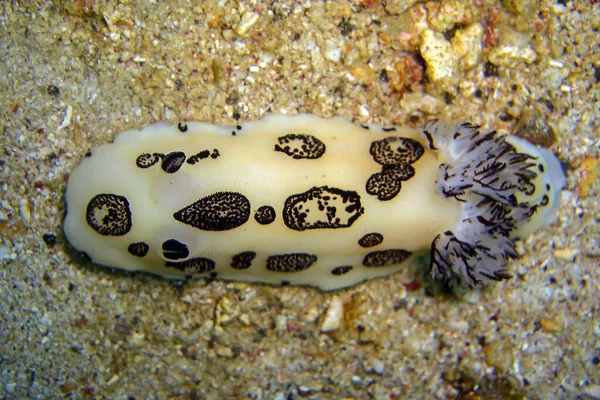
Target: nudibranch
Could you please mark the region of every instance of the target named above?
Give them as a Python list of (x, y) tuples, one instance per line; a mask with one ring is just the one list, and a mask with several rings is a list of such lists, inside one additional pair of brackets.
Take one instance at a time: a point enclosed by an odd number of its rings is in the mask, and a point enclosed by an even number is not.
[(140, 130), (129, 130), (117, 135), (113, 143), (93, 148), (69, 176), (66, 195), (67, 213), (63, 228), (70, 243), (95, 263), (135, 271), (143, 271), (179, 279), (198, 277), (277, 284), (302, 284), (332, 291), (406, 268), (417, 257), (430, 254), (432, 275), (467, 288), (511, 277), (506, 267), (507, 260), (518, 257), (514, 242), (549, 224), (555, 217), (566, 177), (556, 156), (517, 137), (505, 137), (495, 132), (483, 133), (478, 127), (467, 124), (450, 125), (434, 119), (420, 129), (354, 124), (340, 117), (328, 118), (302, 114), (293, 116), (274, 115), (235, 126), (190, 122), (174, 125), (159, 122)]

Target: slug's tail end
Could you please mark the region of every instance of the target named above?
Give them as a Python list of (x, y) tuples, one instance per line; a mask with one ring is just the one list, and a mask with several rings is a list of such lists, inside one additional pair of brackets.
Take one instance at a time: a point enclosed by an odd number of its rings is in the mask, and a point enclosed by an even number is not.
[(565, 175), (556, 156), (547, 150), (539, 148), (522, 139), (514, 137), (506, 138), (494, 132), (482, 133), (477, 126), (466, 124), (455, 126), (447, 125), (437, 119), (427, 123), (423, 129), (423, 133), (431, 149), (447, 153), (452, 161), (440, 165), (437, 188), (441, 195), (461, 202), (463, 206), (461, 221), (451, 229), (435, 237), (431, 247), (431, 272), (433, 276), (461, 286), (472, 287), (512, 277), (505, 267), (507, 260), (518, 257), (513, 240), (525, 237), (554, 220), (560, 201), (560, 192), (565, 183)]

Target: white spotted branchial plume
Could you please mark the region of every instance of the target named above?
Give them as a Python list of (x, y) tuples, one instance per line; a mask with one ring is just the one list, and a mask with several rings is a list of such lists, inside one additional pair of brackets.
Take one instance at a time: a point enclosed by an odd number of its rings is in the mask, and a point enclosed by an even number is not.
[(67, 187), (65, 233), (72, 245), (96, 263), (134, 271), (145, 271), (171, 278), (214, 277), (230, 280), (312, 285), (325, 290), (338, 289), (403, 269), (417, 257), (430, 252), (432, 275), (452, 283), (470, 287), (510, 277), (505, 262), (517, 256), (513, 242), (550, 223), (555, 217), (565, 176), (555, 155), (514, 136), (506, 138), (494, 132), (485, 133), (470, 124), (448, 125), (434, 119), (420, 129), (352, 124), (341, 118), (328, 119), (310, 115), (273, 115), (237, 126), (222, 126), (191, 122), (174, 125), (160, 123), (118, 134), (113, 143), (92, 149), (70, 176)]

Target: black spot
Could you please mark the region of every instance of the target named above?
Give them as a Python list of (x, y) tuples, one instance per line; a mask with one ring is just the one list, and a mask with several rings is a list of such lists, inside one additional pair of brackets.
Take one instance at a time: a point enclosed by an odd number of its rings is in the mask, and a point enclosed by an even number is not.
[(317, 257), (318, 256), (306, 253), (293, 253), (289, 254), (275, 255), (267, 257), (267, 264), (266, 266), (267, 270), (277, 272), (297, 272), (305, 270), (317, 261)]
[(393, 137), (388, 137), (381, 140), (372, 142), (369, 151), (375, 162), (381, 165), (406, 164), (411, 164), (417, 161), (424, 153), (424, 147), (417, 141), (409, 138)]
[(187, 132), (188, 128), (187, 124), (184, 124), (180, 122), (179, 124), (178, 122), (178, 129), (182, 132)]
[(376, 246), (382, 243), (383, 241), (383, 237), (384, 236), (379, 233), (373, 232), (374, 233), (370, 233), (366, 234), (358, 240), (358, 244), (362, 247), (367, 248)]
[(346, 36), (354, 30), (355, 28), (351, 23), (344, 18), (342, 17), (341, 21), (338, 25), (338, 27), (342, 36)]
[(129, 203), (126, 197), (113, 194), (100, 194), (93, 197), (88, 204), (86, 212), (86, 220), (89, 226), (102, 236), (122, 236), (128, 233), (132, 226), (131, 212)]
[(338, 266), (340, 267), (336, 267), (331, 270), (331, 274), (334, 275), (338, 276), (343, 275), (351, 271), (354, 268), (351, 266)]
[(382, 130), (382, 131), (387, 132), (397, 131), (396, 130), (396, 128), (395, 127), (391, 127), (387, 128), (383, 127)]
[(386, 69), (383, 69), (380, 71), (379, 78), (382, 82), (386, 83), (390, 80), (389, 79)]
[(136, 163), (137, 167), (144, 169), (152, 166), (159, 162), (164, 156), (164, 154), (158, 153), (148, 154), (150, 153), (146, 153), (139, 155), (136, 160)]
[(90, 151), (89, 151), (83, 156), (86, 157), (90, 157), (92, 156), (92, 152)]
[(291, 284), (291, 282), (286, 280), (282, 280), (284, 281), (281, 281), (281, 286), (287, 286)]
[(170, 239), (163, 242), (162, 247), (164, 257), (170, 260), (176, 260), (185, 258), (189, 256), (189, 250), (187, 245), (175, 239)]
[(276, 213), (273, 207), (266, 205), (258, 208), (254, 214), (254, 218), (258, 223), (262, 225), (266, 225), (270, 224), (274, 221), (276, 217)]
[(499, 76), (498, 71), (498, 66), (493, 64), (489, 61), (484, 64), (484, 75), (487, 77), (495, 77)]
[(544, 166), (543, 164), (538, 164), (538, 169), (542, 174), (545, 171)]
[(231, 267), (234, 269), (241, 270), (246, 269), (250, 267), (254, 258), (256, 257), (256, 253), (253, 251), (247, 251), (237, 254), (232, 257)]
[(219, 149), (213, 149), (213, 151), (210, 156), (211, 158), (215, 159), (219, 157), (220, 155), (219, 151), (217, 150)]
[[(136, 243), (131, 243), (128, 247), (128, 252), (133, 255), (138, 257), (142, 257), (146, 256), (149, 250), (149, 246), (147, 243), (143, 242), (134, 242)], [(163, 243), (163, 247), (164, 249), (164, 245)]]
[(283, 216), (284, 222), (288, 228), (299, 231), (311, 229), (326, 229), (343, 228), (351, 226), (365, 211), (361, 206), (360, 197), (357, 192), (324, 186), (322, 187), (314, 187), (305, 192), (292, 195), (286, 199), (283, 211)]
[(53, 234), (47, 233), (42, 235), (43, 240), (48, 247), (52, 247), (57, 243), (57, 239), (55, 235)]
[(175, 262), (167, 261), (165, 264), (166, 267), (172, 267), (187, 273), (205, 273), (211, 271), (215, 269), (215, 262), (209, 258), (197, 257), (199, 258), (194, 258), (181, 262)]
[(199, 161), (210, 157), (210, 151), (208, 150), (204, 150), (192, 156), (187, 159), (187, 163), (192, 165), (198, 162)]
[(369, 130), (370, 129), (369, 126), (365, 125), (360, 125), (361, 127), (362, 128), (366, 130)]
[(542, 198), (541, 203), (540, 201), (540, 206), (544, 206), (548, 205), (549, 201), (549, 197), (546, 195), (545, 194)]
[(383, 267), (401, 263), (409, 257), (413, 253), (407, 250), (399, 249), (391, 249), (389, 250), (375, 251), (368, 254), (364, 257), (363, 261), (363, 265), (367, 267)]
[(175, 151), (177, 152), (172, 152), (166, 155), (163, 159), (161, 165), (161, 169), (165, 172), (169, 174), (177, 172), (181, 167), (185, 161), (186, 157), (185, 153), (180, 151)]
[(326, 149), (325, 144), (315, 137), (311, 135), (293, 134), (289, 134), (278, 138), (279, 143), (275, 145), (274, 150), (285, 154), (294, 159), (318, 159), (325, 153)]
[(377, 196), (378, 200), (383, 201), (387, 201), (392, 199), (400, 192), (401, 186), (401, 180), (393, 174), (382, 172), (378, 172), (370, 176), (365, 186), (366, 192), (371, 195)]
[(172, 215), (176, 220), (199, 229), (207, 231), (224, 231), (234, 229), (246, 223), (250, 215), (250, 202), (244, 195), (234, 192), (218, 192), (201, 199), (192, 204), (187, 206)]
[(236, 128), (237, 130), (241, 130), (242, 128), (242, 126), (241, 125), (237, 125)]
[(60, 95), (60, 91), (58, 87), (54, 85), (49, 85), (46, 90), (48, 95), (55, 97), (57, 97)]
[(535, 184), (530, 181), (530, 180), (523, 177), (518, 178), (518, 187), (517, 185), (518, 190), (524, 193), (529, 196), (533, 195), (536, 189), (536, 188)]

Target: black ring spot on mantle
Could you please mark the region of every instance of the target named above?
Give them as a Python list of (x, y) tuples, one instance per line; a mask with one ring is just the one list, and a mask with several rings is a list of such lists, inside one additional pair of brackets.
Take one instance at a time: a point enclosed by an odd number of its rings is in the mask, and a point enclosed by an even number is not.
[(340, 276), (345, 274), (351, 271), (354, 268), (351, 266), (339, 266), (332, 269), (331, 272), (332, 275)]
[(176, 260), (185, 258), (189, 256), (189, 250), (187, 245), (175, 239), (170, 239), (163, 242), (162, 247), (164, 257), (170, 260)]
[(267, 264), (266, 266), (267, 270), (275, 272), (299, 272), (307, 269), (317, 261), (317, 256), (312, 254), (304, 253), (292, 253), (290, 254), (275, 255), (267, 257)]
[(164, 154), (158, 153), (148, 154), (150, 153), (144, 153), (140, 155), (139, 155), (136, 160), (136, 166), (143, 169), (149, 168), (159, 162), (164, 156)]
[(383, 267), (401, 263), (411, 256), (412, 252), (402, 249), (390, 249), (388, 250), (376, 251), (369, 253), (364, 257), (363, 261), (363, 265), (367, 267)]
[(215, 269), (215, 262), (210, 259), (202, 257), (197, 257), (181, 262), (173, 262), (169, 261), (165, 263), (165, 266), (175, 268), (186, 273), (205, 273), (211, 271)]
[(131, 210), (128, 201), (126, 197), (114, 194), (98, 194), (92, 198), (88, 204), (86, 212), (86, 220), (89, 226), (102, 236), (122, 236), (128, 233), (132, 226)]
[(320, 187), (314, 187), (305, 192), (292, 195), (286, 199), (283, 211), (283, 216), (284, 222), (288, 228), (299, 231), (314, 229), (330, 229), (350, 227), (364, 212), (364, 208), (361, 206), (360, 197), (357, 192), (324, 186)]
[(236, 192), (218, 192), (205, 197), (187, 206), (173, 214), (174, 219), (183, 223), (205, 231), (224, 231), (234, 229), (246, 223), (250, 215), (250, 201), (243, 195)]
[(375, 162), (381, 165), (392, 165), (396, 164), (400, 165), (411, 164), (417, 161), (424, 154), (424, 147), (417, 141), (409, 138), (395, 137), (391, 136), (377, 141), (372, 142), (369, 151)]
[(370, 233), (366, 234), (358, 240), (358, 244), (362, 247), (367, 248), (376, 246), (382, 243), (384, 238), (382, 234), (375, 232)]
[(275, 145), (274, 150), (285, 154), (294, 159), (318, 159), (326, 152), (326, 145), (314, 136), (301, 134), (287, 134), (289, 135), (282, 136), (278, 138), (278, 144)]
[(142, 257), (146, 256), (149, 250), (149, 246), (147, 243), (143, 242), (134, 242), (136, 243), (131, 243), (128, 247), (128, 252), (133, 255), (138, 257)]
[(185, 161), (186, 157), (185, 153), (180, 151), (175, 151), (177, 152), (172, 152), (166, 155), (163, 159), (161, 165), (161, 169), (166, 173), (171, 174), (177, 172), (181, 167)]
[(258, 223), (262, 225), (266, 225), (270, 224), (274, 221), (276, 217), (276, 213), (274, 208), (267, 205), (265, 205), (258, 208), (254, 214), (254, 218)]
[(252, 251), (247, 251), (234, 255), (232, 258), (231, 266), (233, 269), (242, 270), (246, 269), (250, 267), (254, 258), (256, 257), (256, 252)]

